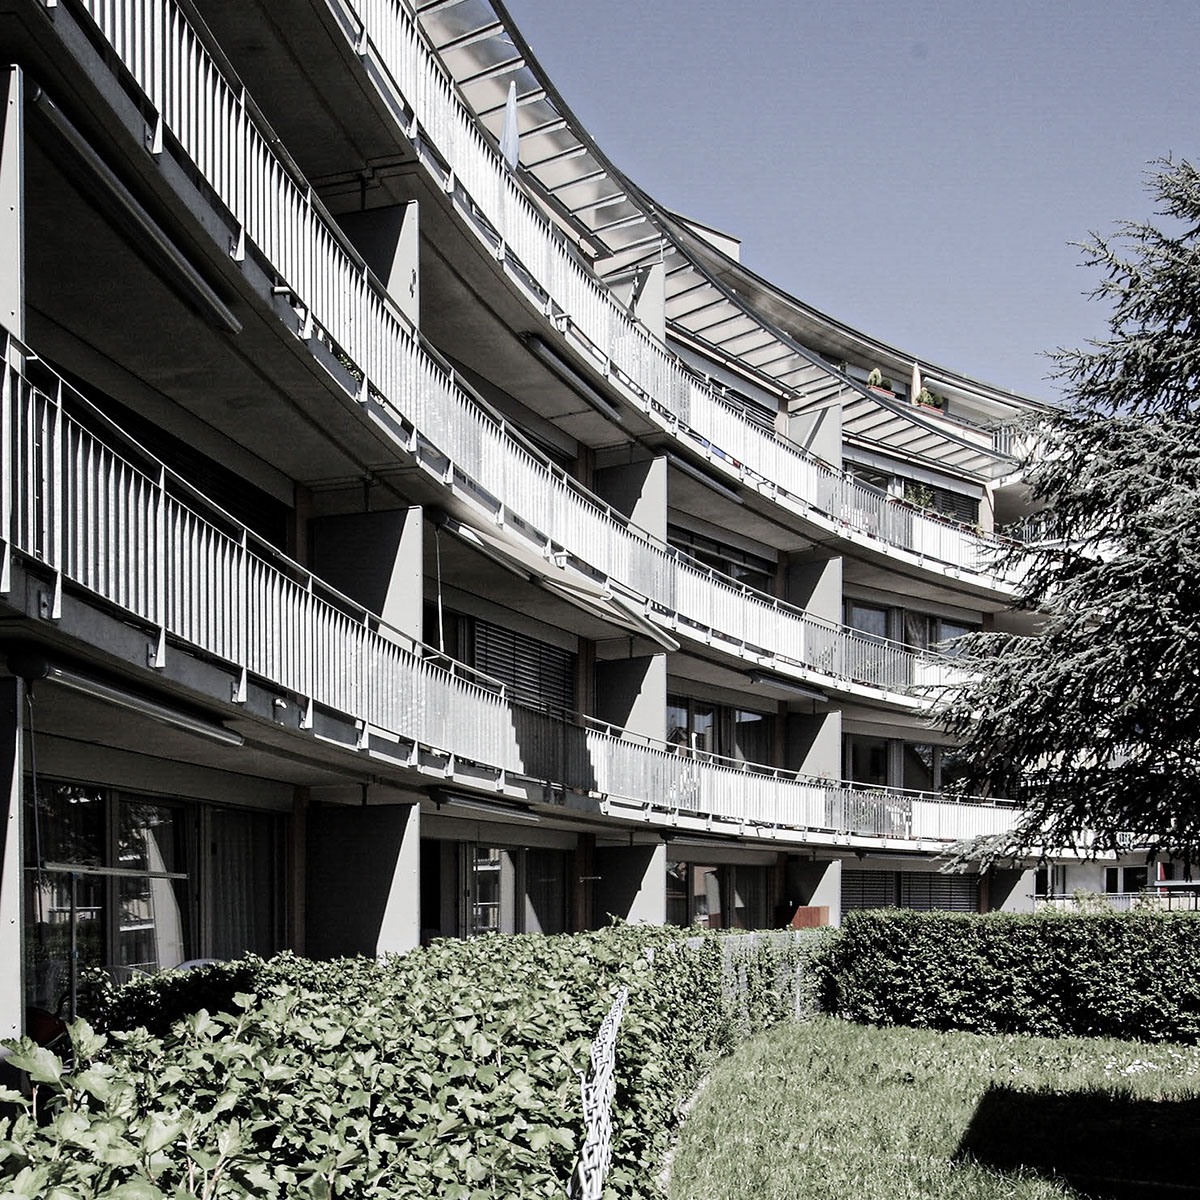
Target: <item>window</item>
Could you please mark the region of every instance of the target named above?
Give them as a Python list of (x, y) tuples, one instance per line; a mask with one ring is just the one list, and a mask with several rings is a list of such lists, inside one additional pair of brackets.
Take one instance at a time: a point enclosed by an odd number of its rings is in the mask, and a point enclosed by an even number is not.
[(749, 710), (737, 709), (678, 695), (668, 695), (666, 712), (666, 734), (668, 743), (699, 755), (711, 755), (736, 761), (769, 765), (773, 756), (774, 715)]
[(777, 565), (771, 560), (679, 527), (668, 526), (667, 537), (669, 544), (717, 572), (758, 591), (773, 594)]
[[(959, 748), (922, 743), (914, 743), (850, 733), (843, 736), (843, 777), (848, 781), (867, 786), (900, 788), (913, 791), (940, 792), (954, 789), (962, 777), (963, 765)], [(891, 745), (898, 745), (898, 760), (892, 758)]]
[(844, 621), (847, 626), (860, 632), (880, 638), (888, 638), (889, 609), (864, 603), (851, 599), (846, 599), (844, 607)]
[[(429, 839), (422, 841), (421, 866), (422, 940), (449, 935), (472, 937), (490, 933), (538, 932), (548, 934), (563, 933), (567, 928), (568, 852), (553, 849), (500, 846)], [(452, 865), (457, 858), (457, 874)]]
[(899, 907), (928, 911), (932, 910), (966, 912), (977, 912), (979, 908), (978, 877), (973, 875), (949, 875), (938, 872), (893, 872), (843, 868), (842, 874), (841, 903), (842, 912), (889, 907)]
[(949, 655), (957, 653), (953, 640), (967, 634), (978, 632), (979, 626), (924, 613), (905, 610), (903, 614), (903, 635), (905, 644), (917, 650), (930, 650)]
[(1105, 892), (1110, 894), (1121, 893), (1133, 893), (1142, 891), (1147, 887), (1149, 880), (1149, 872), (1147, 866), (1108, 867), (1105, 871)]
[(767, 868), (756, 865), (708, 865), (670, 860), (667, 865), (667, 922), (682, 927), (761, 929), (767, 924)]
[(284, 928), (282, 822), (276, 814), (228, 809), (168, 797), (150, 796), (68, 782), (40, 780), (36, 806), (27, 781), (25, 900), (28, 1004), (58, 1012), (70, 985), (70, 942), (74, 928), (77, 968), (105, 966), (115, 973), (150, 972), (198, 957), (231, 958), (248, 951), (269, 955), (282, 948)]

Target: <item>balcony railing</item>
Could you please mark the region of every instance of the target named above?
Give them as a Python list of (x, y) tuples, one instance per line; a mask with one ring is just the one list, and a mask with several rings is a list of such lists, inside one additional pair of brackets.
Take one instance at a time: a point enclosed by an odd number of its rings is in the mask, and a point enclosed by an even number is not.
[[(390, 302), (266, 130), (243, 91), (230, 85), (172, 0), (90, 0), (86, 7), (147, 90), (147, 98), (245, 233), (234, 240), (245, 253), (260, 252), (269, 270), (282, 276), (302, 307), (301, 331), (318, 338), (323, 333), (364, 372), (359, 395), (385, 404), (472, 483), (472, 500), (490, 504), (489, 518), (515, 516), (521, 533), (548, 554), (569, 553), (590, 571), (615, 582), (647, 607), (649, 617), (693, 638), (703, 638), (758, 662), (765, 656), (780, 670), (801, 670), (898, 694), (953, 681), (950, 660), (857, 634), (716, 575), (642, 532), (567, 476), (467, 391)], [(911, 527), (910, 543), (937, 538), (926, 548), (930, 554), (966, 536), (955, 527), (923, 521), (913, 512), (891, 504), (879, 510), (892, 534)], [(871, 489), (831, 474), (844, 499), (862, 507), (862, 525), (876, 533)], [(173, 54), (153, 53), (152, 35), (174, 38)], [(750, 435), (756, 428), (740, 418), (729, 430)]]
[[(158, 646), (181, 645), (226, 666), (238, 695), (250, 677), (296, 697), (303, 712), (313, 704), (358, 724), (365, 747), (371, 730), (495, 771), (601, 796), (604, 805), (633, 807), (659, 823), (683, 812), (751, 826), (814, 830), (829, 835), (947, 842), (1007, 828), (1016, 810), (982, 803), (953, 802), (919, 793), (883, 792), (719, 761), (701, 761), (596, 722), (522, 704), (499, 684), (410, 640), (266, 545), (122, 433), (10, 335), (4, 341), (0, 460), (0, 587), (10, 588), (14, 553), (53, 577), (55, 597), (68, 585), (102, 600), (158, 638)], [(99, 436), (65, 410), (64, 398), (82, 414)]]
[(1037, 895), (1033, 897), (1035, 909), (1065, 912), (1090, 912), (1095, 913), (1141, 911), (1200, 911), (1200, 886), (1195, 890), (1158, 890), (1151, 884), (1142, 892), (1090, 892), (1081, 890), (1068, 894)]
[[(485, 222), (490, 246), (539, 289), (539, 299), (560, 323), (581, 333), (601, 366), (640, 397), (647, 412), (675, 433), (729, 464), (781, 502), (842, 530), (860, 531), (881, 544), (990, 579), (998, 541), (929, 515), (908, 512), (785, 439), (752, 423), (635, 322), (511, 178), (422, 37), (409, 6), (401, 0), (362, 0), (363, 17), (345, 0), (329, 0), (350, 42), (373, 67), (372, 76), (392, 89), (393, 108), (414, 117), (402, 131), (436, 152), (420, 156), (444, 185), (464, 197), (465, 208)], [(211, 51), (175, 0), (80, 0), (130, 72), (154, 111), (231, 213), (245, 235), (286, 280), (308, 318), (323, 328), (381, 394), (404, 410), (406, 355), (397, 353), (396, 341), (410, 345), (415, 337), (381, 296), (294, 166), (278, 154), (278, 144), (214, 46)]]

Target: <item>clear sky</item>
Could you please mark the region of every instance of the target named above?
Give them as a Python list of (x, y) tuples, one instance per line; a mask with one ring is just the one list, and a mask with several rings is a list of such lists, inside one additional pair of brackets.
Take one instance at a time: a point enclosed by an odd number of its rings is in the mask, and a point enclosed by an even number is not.
[(572, 0), (506, 0), (510, 13), (566, 101), (614, 163), (663, 204), (742, 237), (742, 261), (805, 301), (908, 352), (1024, 394), (1050, 398), (1058, 394), (1040, 352), (1104, 335), (1106, 308), (1082, 296), (1097, 281), (1068, 242), (1127, 218), (1147, 218), (1154, 208), (1143, 187), (1147, 162), (1161, 156), (1200, 158), (1200, 4), (1195, 0)]

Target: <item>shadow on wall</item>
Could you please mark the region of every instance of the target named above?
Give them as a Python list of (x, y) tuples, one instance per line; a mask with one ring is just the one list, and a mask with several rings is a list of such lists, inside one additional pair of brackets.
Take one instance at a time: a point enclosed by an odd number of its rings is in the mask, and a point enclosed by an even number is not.
[(1200, 1098), (1177, 1100), (1137, 1099), (1107, 1092), (1042, 1093), (995, 1086), (983, 1095), (955, 1155), (1003, 1172), (1024, 1171), (1066, 1181), (1082, 1197), (1097, 1200), (1189, 1200), (1200, 1196)]

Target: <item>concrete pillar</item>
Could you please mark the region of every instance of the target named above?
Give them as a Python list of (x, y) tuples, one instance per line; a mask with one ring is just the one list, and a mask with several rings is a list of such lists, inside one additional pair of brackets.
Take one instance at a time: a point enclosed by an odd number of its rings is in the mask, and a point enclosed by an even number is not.
[(665, 264), (660, 262), (643, 269), (634, 284), (632, 296), (632, 313), (661, 343), (666, 341), (665, 290)]
[(668, 463), (665, 455), (654, 458), (596, 469), (593, 476), (593, 490), (604, 500), (626, 516), (644, 531), (661, 540), (666, 539), (668, 503)]
[(21, 340), (25, 339), (25, 257), (23, 160), (24, 156), (24, 93), (23, 74), (20, 68), (12, 66), (0, 71), (0, 94), (3, 98), (0, 114), (0, 322)]
[(979, 504), (979, 525), (982, 531), (986, 533), (995, 532), (995, 492), (990, 488), (985, 488)]
[(23, 845), (22, 820), (22, 708), (24, 701), (24, 685), (19, 678), (0, 679), (0, 796), (3, 800), (4, 827), (0, 850), (0, 962), (6, 964), (0, 975), (0, 1039), (21, 1037), (24, 1010), (22, 890)]
[(782, 431), (789, 440), (803, 447), (834, 467), (840, 470), (842, 466), (842, 409), (840, 400), (835, 400), (818, 408), (805, 410), (790, 410), (786, 415), (780, 414), (779, 420), (785, 425)]
[(419, 276), (419, 235), (418, 202), (414, 200), (405, 204), (342, 214), (337, 219), (340, 226), (373, 273), (379, 278), (394, 301), (415, 326), (419, 326), (420, 295)]
[(841, 712), (836, 710), (828, 713), (790, 713), (787, 720), (785, 755), (785, 769), (805, 775), (835, 780), (842, 778), (842, 743)]
[(787, 602), (814, 615), (841, 624), (843, 617), (843, 583), (842, 560), (840, 556), (831, 556), (817, 549), (782, 555), (780, 564), (784, 587), (783, 597)]
[(405, 509), (316, 518), (310, 524), (311, 569), (315, 575), (382, 617), (388, 624), (414, 640), (421, 641), (423, 629), (423, 510), (420, 505)]
[(359, 807), (313, 805), (308, 814), (308, 866), (306, 947), (309, 957), (326, 958), (353, 954), (378, 955), (403, 952), (418, 946), (420, 938), (420, 812), (418, 804)]
[(808, 861), (793, 857), (787, 864), (787, 900), (795, 905), (814, 906), (828, 906), (831, 925), (839, 925), (841, 914), (841, 885), (842, 863), (840, 859), (825, 861)]
[(985, 877), (985, 883), (988, 911), (1020, 912), (1032, 912), (1034, 907), (1032, 898), (1035, 888), (1035, 870), (1028, 870), (992, 868)]
[(596, 694), (595, 715), (599, 720), (663, 742), (666, 736), (666, 705), (667, 683), (666, 654), (657, 654), (618, 660), (596, 661), (595, 666)]
[(664, 924), (666, 920), (666, 879), (667, 845), (660, 840), (653, 843), (614, 847), (597, 847), (594, 854), (596, 876), (594, 892), (595, 924), (602, 927), (614, 916), (632, 923)]

